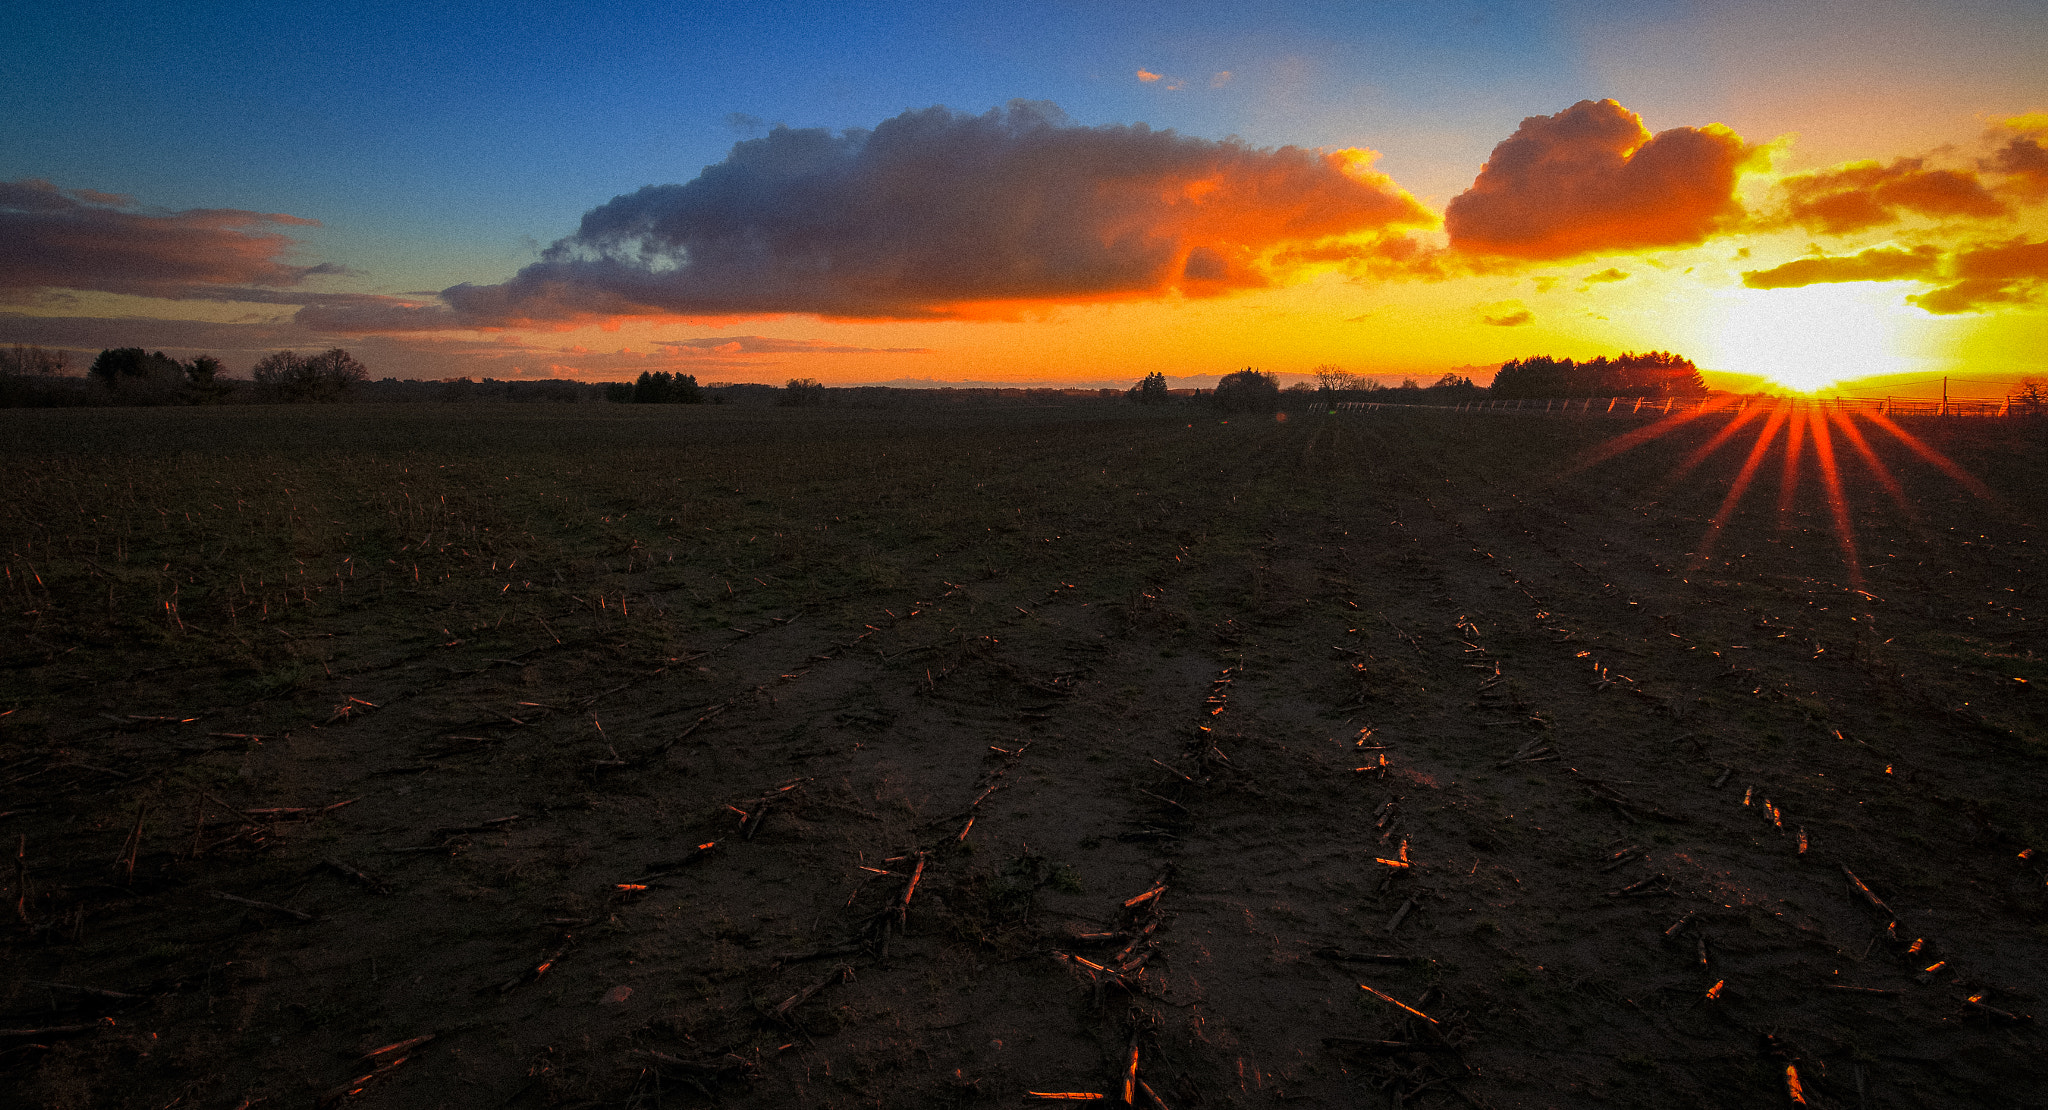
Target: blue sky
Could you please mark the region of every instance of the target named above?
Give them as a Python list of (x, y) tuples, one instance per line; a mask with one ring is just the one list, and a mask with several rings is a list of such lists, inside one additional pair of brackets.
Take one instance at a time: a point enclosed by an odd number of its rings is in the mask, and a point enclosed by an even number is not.
[[(1520, 116), (1581, 97), (1575, 51), (1537, 5), (1375, 4), (1338, 18), (1329, 4), (1282, 10), (1241, 5), (609, 4), (581, 13), (553, 4), (131, 5), (83, 3), (18, 8), (0, 114), (11, 120), (0, 173), (128, 194), (164, 207), (237, 207), (308, 215), (349, 233), (323, 251), (422, 269), (425, 283), (504, 277), (468, 266), (517, 266), (528, 239), (551, 242), (592, 205), (640, 185), (687, 179), (765, 124), (866, 128), (901, 111), (939, 104), (977, 113), (1018, 98), (1054, 101), (1079, 123), (1143, 122), (1213, 138), (1237, 134), (1257, 143), (1339, 147), (1406, 133), (1419, 141), (1406, 157), (1419, 172), (1458, 166), (1466, 178)], [(1141, 67), (1169, 77), (1155, 86), (1133, 79)], [(449, 255), (429, 262), (417, 252), (430, 242)]]

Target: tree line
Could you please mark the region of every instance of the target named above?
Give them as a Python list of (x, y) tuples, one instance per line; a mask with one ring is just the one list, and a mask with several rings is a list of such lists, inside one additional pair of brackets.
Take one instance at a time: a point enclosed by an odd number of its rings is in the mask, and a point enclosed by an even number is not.
[[(1454, 404), (1485, 397), (1487, 391), (1462, 374), (1447, 373), (1431, 386), (1423, 386), (1410, 377), (1397, 386), (1386, 386), (1373, 379), (1327, 365), (1315, 368), (1316, 384), (1301, 382), (1282, 388), (1276, 374), (1248, 368), (1224, 376), (1213, 390), (1196, 389), (1187, 400), (1228, 412), (1272, 412), (1354, 400), (1370, 400), (1382, 403), (1435, 405)], [(1126, 399), (1142, 405), (1164, 405), (1175, 401), (1163, 372), (1152, 372), (1126, 392)]]
[[(737, 387), (725, 385), (720, 392), (707, 394), (694, 375), (656, 371), (642, 373), (632, 382), (609, 383), (606, 387), (606, 399), (618, 403), (675, 404), (730, 403), (725, 393)], [(791, 378), (775, 396), (774, 403), (782, 407), (813, 407), (825, 403), (826, 387), (813, 378)], [(764, 385), (750, 388), (749, 393), (773, 389)]]
[[(1693, 361), (1665, 350), (1578, 361), (1539, 355), (1503, 363), (1490, 388), (1478, 386), (1467, 376), (1449, 372), (1427, 387), (1410, 378), (1393, 387), (1329, 364), (1314, 368), (1314, 385), (1303, 382), (1281, 389), (1277, 375), (1248, 367), (1224, 376), (1213, 389), (1175, 397), (1163, 372), (1151, 372), (1127, 390), (1005, 389), (950, 389), (910, 391), (875, 386), (830, 389), (811, 378), (791, 378), (784, 387), (727, 383), (700, 386), (694, 375), (660, 371), (642, 372), (635, 381), (598, 384), (532, 382), (526, 392), (552, 400), (576, 400), (586, 391), (613, 402), (650, 404), (763, 403), (792, 407), (853, 403), (864, 407), (901, 405), (895, 394), (932, 392), (956, 402), (1011, 401), (1069, 404), (1092, 398), (1126, 400), (1148, 406), (1193, 402), (1228, 412), (1271, 412), (1342, 401), (1445, 405), (1487, 398), (1505, 399), (1605, 397), (1692, 398), (1708, 392)], [(70, 376), (69, 353), (20, 344), (0, 351), (0, 405), (209, 404), (232, 400), (281, 403), (336, 402), (368, 394), (370, 400), (415, 400), (415, 389), (398, 398), (391, 387), (423, 385), (386, 379), (368, 390), (369, 369), (342, 347), (307, 356), (290, 350), (271, 352), (256, 363), (250, 381), (226, 379), (220, 359), (204, 353), (183, 361), (135, 347), (101, 350), (82, 379)], [(465, 377), (438, 384), (437, 399), (466, 399), (479, 393)]]
[(133, 405), (216, 404), (232, 399), (265, 402), (337, 401), (347, 399), (368, 376), (368, 369), (344, 348), (333, 348), (312, 356), (289, 350), (271, 352), (256, 363), (250, 382), (227, 379), (221, 360), (207, 353), (182, 360), (138, 347), (102, 349), (86, 370), (83, 379), (69, 377), (69, 352), (17, 345), (0, 353), (0, 405)]
[[(86, 372), (89, 379), (126, 403), (219, 403), (242, 386), (222, 376), (223, 364), (213, 355), (201, 354), (183, 362), (157, 352), (132, 347), (103, 350)], [(332, 402), (346, 399), (368, 376), (368, 368), (345, 349), (335, 348), (307, 357), (289, 349), (270, 353), (255, 363), (248, 388), (255, 400), (265, 402)]]
[(1490, 396), (1497, 399), (1534, 399), (1616, 397), (1661, 399), (1705, 397), (1707, 388), (1696, 365), (1688, 358), (1666, 351), (1626, 352), (1611, 360), (1602, 355), (1584, 362), (1542, 356), (1512, 360), (1502, 365), (1490, 388)]
[(641, 373), (635, 381), (608, 383), (606, 387), (606, 400), (621, 403), (664, 404), (704, 404), (705, 397), (694, 375), (658, 371)]
[[(1665, 350), (1578, 361), (1541, 355), (1504, 362), (1489, 387), (1477, 386), (1469, 376), (1449, 372), (1427, 387), (1410, 378), (1393, 387), (1329, 364), (1314, 368), (1315, 385), (1304, 381), (1282, 389), (1276, 375), (1249, 368), (1224, 376), (1213, 390), (1195, 390), (1190, 400), (1227, 412), (1269, 412), (1344, 401), (1368, 401), (1385, 404), (1449, 405), (1484, 399), (1535, 399), (1613, 397), (1658, 399), (1704, 397), (1708, 390), (1697, 366), (1688, 358)], [(1163, 373), (1152, 372), (1126, 391), (1126, 399), (1142, 405), (1164, 405), (1175, 400)]]

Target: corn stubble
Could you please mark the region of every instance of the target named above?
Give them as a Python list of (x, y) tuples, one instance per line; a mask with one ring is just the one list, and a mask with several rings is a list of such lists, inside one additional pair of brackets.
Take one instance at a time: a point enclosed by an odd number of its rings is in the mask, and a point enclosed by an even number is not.
[(1490, 1106), (1644, 1098), (1684, 1105), (1973, 1105), (2027, 1098), (2038, 1064), (2046, 736), (2031, 605), (2044, 440), (2023, 422), (1914, 427), (2002, 497), (1985, 503), (1912, 458), (1890, 460), (1912, 511), (1844, 468), (1863, 566), (1846, 574), (1817, 481), (1731, 517), (1693, 564), (1741, 452), (1662, 479), (1718, 430), (1704, 419), (1588, 472), (1570, 464), (1643, 418), (1513, 417), (1391, 410), (1272, 419), (1111, 406), (870, 411), (520, 405), (0, 413), (7, 607), (0, 621), (0, 830), (9, 846), (0, 1080), (32, 1106), (517, 1104), (927, 1106), (1050, 1100), (1181, 1107), (1264, 1100)]

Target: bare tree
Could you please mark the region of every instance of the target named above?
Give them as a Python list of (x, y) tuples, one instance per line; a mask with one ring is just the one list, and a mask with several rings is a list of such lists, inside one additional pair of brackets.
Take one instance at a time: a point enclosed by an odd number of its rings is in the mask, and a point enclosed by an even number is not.
[(260, 398), (267, 401), (288, 401), (299, 400), (309, 384), (305, 374), (305, 358), (290, 350), (268, 353), (256, 363), (251, 374)]
[(2025, 377), (2018, 383), (2018, 387), (2008, 400), (2013, 409), (2026, 415), (2037, 416), (2048, 414), (2048, 379), (2036, 377)]
[(10, 349), (0, 349), (0, 376), (22, 377), (43, 376), (51, 377), (64, 376), (68, 367), (68, 352), (61, 350), (49, 350), (39, 346), (16, 344)]
[(1312, 372), (1322, 389), (1331, 392), (1340, 392), (1357, 387), (1357, 375), (1333, 364), (1323, 364), (1315, 367)]
[(367, 379), (368, 368), (343, 348), (333, 348), (308, 359), (306, 364), (314, 385), (315, 396), (322, 400), (336, 400), (350, 394), (356, 385)]
[(340, 400), (354, 390), (354, 386), (367, 379), (368, 369), (343, 348), (334, 348), (318, 355), (306, 357), (289, 350), (274, 352), (265, 356), (254, 366), (253, 377), (260, 395), (266, 400), (289, 401)]

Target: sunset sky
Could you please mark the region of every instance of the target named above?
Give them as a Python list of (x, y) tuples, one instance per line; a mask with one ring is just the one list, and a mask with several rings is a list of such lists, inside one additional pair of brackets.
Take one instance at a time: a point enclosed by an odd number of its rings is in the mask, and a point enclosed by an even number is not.
[(239, 373), (270, 349), (348, 346), (379, 376), (617, 379), (665, 369), (716, 381), (1129, 383), (1151, 371), (1205, 381), (1246, 365), (1295, 376), (1324, 363), (1380, 375), (1488, 374), (1505, 358), (1670, 348), (1710, 369), (1808, 387), (1880, 373), (1904, 394), (1946, 374), (1956, 395), (1993, 395), (2048, 366), (2048, 17), (2040, 0), (1975, 3), (1644, 3), (926, 4), (6, 4), (0, 89), (0, 339), (92, 353), (109, 345), (216, 354)]

